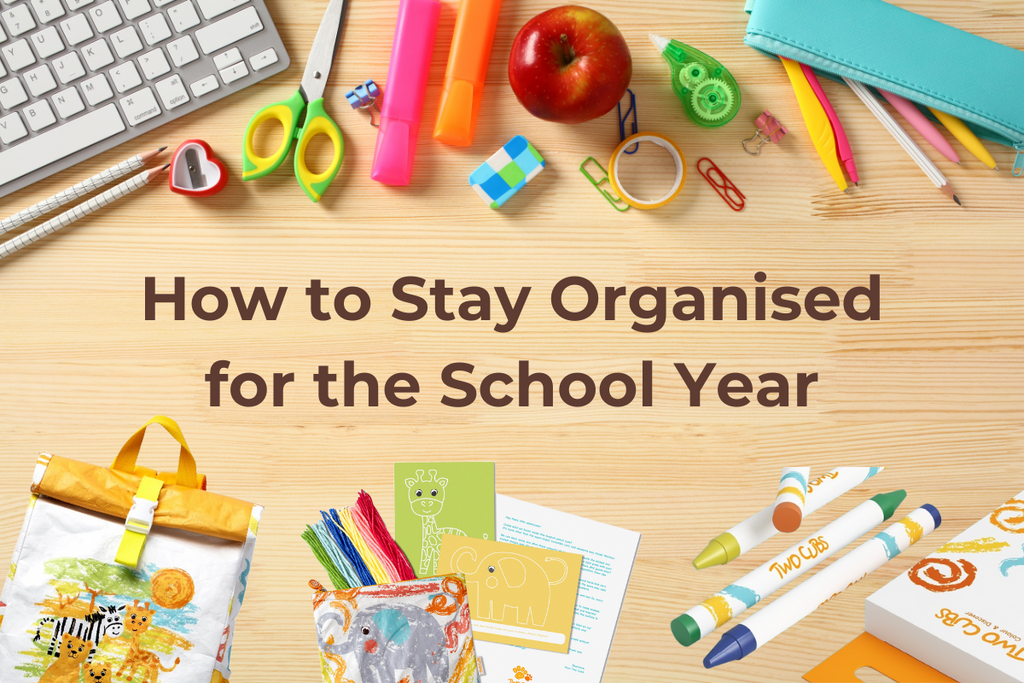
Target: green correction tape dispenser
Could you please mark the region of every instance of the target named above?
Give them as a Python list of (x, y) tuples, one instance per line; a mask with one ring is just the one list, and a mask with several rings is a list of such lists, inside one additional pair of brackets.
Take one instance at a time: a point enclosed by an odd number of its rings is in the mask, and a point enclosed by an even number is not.
[(741, 98), (739, 86), (728, 70), (716, 60), (702, 52), (683, 43), (651, 34), (650, 39), (671, 67), (673, 91), (683, 104), (686, 114), (695, 124), (707, 128), (716, 128), (728, 123), (739, 113)]

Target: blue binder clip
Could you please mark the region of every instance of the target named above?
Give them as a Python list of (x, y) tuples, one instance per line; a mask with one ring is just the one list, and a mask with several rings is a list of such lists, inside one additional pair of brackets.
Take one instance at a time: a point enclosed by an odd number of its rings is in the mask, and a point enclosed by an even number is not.
[[(379, 114), (381, 109), (377, 105), (377, 100), (381, 94), (379, 89), (372, 79), (368, 79), (364, 83), (345, 93), (345, 97), (353, 109), (359, 109), (368, 110), (372, 108), (377, 110)], [(372, 111), (370, 111), (370, 122), (374, 127), (378, 127), (379, 123), (374, 123), (374, 116)]]
[(371, 78), (344, 95), (353, 109), (363, 108), (367, 108), (375, 104), (375, 100), (380, 94), (378, 87)]

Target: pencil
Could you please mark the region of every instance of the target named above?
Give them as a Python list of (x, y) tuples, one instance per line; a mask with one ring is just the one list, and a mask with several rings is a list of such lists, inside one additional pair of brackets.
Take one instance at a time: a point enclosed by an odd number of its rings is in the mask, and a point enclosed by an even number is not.
[(844, 76), (844, 80), (904, 149), (939, 189), (960, 206), (964, 206), (943, 174), (870, 92), (864, 84), (850, 79)]
[(0, 220), (0, 234), (5, 233), (68, 203), (126, 175), (131, 172), (144, 167), (147, 162), (164, 151), (166, 147), (134, 156), (28, 208), (6, 219)]
[(999, 170), (995, 160), (985, 146), (971, 130), (959, 118), (944, 112), (929, 107), (930, 110), (943, 125), (977, 158), (990, 168), (994, 170)]
[(154, 178), (164, 172), (170, 165), (169, 164), (145, 171), (105, 192), (18, 236), (0, 244), (0, 260), (52, 233), (145, 186)]

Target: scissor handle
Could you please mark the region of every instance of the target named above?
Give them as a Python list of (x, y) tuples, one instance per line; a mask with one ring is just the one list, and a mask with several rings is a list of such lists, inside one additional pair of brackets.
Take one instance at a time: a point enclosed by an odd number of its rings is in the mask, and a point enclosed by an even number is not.
[[(243, 162), (243, 180), (252, 180), (263, 177), (277, 169), (287, 156), (296, 133), (298, 120), (306, 106), (305, 99), (298, 90), (290, 99), (269, 105), (257, 112), (248, 125), (245, 135)], [(270, 120), (277, 120), (283, 125), (283, 135), (280, 146), (271, 157), (262, 157), (256, 153), (254, 145), (255, 134), (261, 125)]]
[[(324, 100), (321, 98), (309, 103), (307, 110), (305, 123), (300, 133), (294, 161), (296, 177), (309, 198), (314, 202), (318, 202), (340, 170), (344, 154), (344, 144), (341, 130), (324, 109)], [(333, 159), (327, 170), (318, 174), (311, 171), (307, 166), (305, 157), (308, 146), (314, 137), (321, 134), (328, 136), (333, 144)]]

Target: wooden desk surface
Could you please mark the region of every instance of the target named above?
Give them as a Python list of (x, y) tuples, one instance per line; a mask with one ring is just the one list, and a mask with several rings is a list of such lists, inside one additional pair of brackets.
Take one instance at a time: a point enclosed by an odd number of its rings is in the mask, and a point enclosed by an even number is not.
[[(526, 114), (507, 87), (506, 60), (517, 29), (548, 5), (538, 0), (507, 2), (501, 13), (476, 142), (470, 149), (448, 148), (430, 139), (456, 11), (455, 0), (444, 0), (413, 184), (410, 188), (385, 188), (368, 179), (376, 134), (361, 113), (349, 111), (342, 93), (367, 78), (385, 80), (396, 1), (354, 0), (327, 98), (346, 135), (346, 159), (338, 181), (320, 206), (310, 204), (287, 171), (255, 183), (240, 183), (241, 130), (257, 107), (289, 95), (297, 85), (324, 3), (268, 1), (294, 62), (286, 73), (0, 202), (3, 216), (137, 152), (194, 137), (208, 140), (229, 166), (232, 182), (217, 198), (191, 202), (156, 185), (0, 263), (0, 556), (10, 556), (20, 527), (35, 455), (40, 450), (106, 464), (131, 432), (154, 413), (179, 420), (215, 490), (268, 506), (233, 657), (236, 681), (320, 680), (306, 579), (324, 576), (298, 534), (322, 507), (352, 504), (361, 487), (373, 494), (389, 524), (393, 519), (392, 462), (412, 459), (495, 460), (500, 492), (644, 533), (605, 681), (793, 681), (862, 631), (864, 597), (1024, 487), (1022, 325), (1024, 321), (1024, 180), (1011, 178), (1012, 150), (992, 146), (1003, 172), (996, 174), (965, 154), (964, 168), (940, 163), (968, 207), (960, 210), (940, 194), (849, 91), (825, 83), (848, 128), (863, 180), (850, 197), (838, 192), (816, 157), (782, 68), (744, 45), (743, 2), (587, 2), (619, 25), (633, 51), (641, 128), (673, 137), (689, 159), (690, 178), (679, 200), (660, 211), (617, 214), (576, 171), (586, 155), (606, 162), (618, 139), (613, 115), (575, 128), (545, 123)], [(669, 620), (785, 547), (792, 539), (777, 538), (728, 567), (696, 572), (688, 563), (708, 540), (770, 502), (782, 465), (886, 465), (890, 469), (807, 522), (815, 529), (874, 492), (907, 488), (907, 509), (929, 501), (943, 510), (943, 528), (744, 662), (709, 673), (700, 664), (714, 639), (687, 650), (675, 644)], [(773, 285), (852, 287), (882, 277), (882, 321), (669, 322), (659, 334), (638, 334), (624, 305), (617, 321), (564, 322), (545, 302), (553, 283), (580, 274), (603, 286), (752, 286), (760, 269)], [(572, 371), (639, 373), (641, 360), (655, 361), (654, 407), (443, 407), (440, 369), (453, 361), (471, 362), (482, 372), (513, 371), (521, 358), (558, 378)], [(450, 286), (533, 286), (534, 298), (514, 332), (499, 335), (485, 322), (392, 319), (391, 282), (406, 275), (446, 279)], [(709, 133), (688, 123), (670, 92), (666, 67), (646, 38), (651, 30), (693, 43), (728, 65), (743, 87), (744, 109), (733, 124)], [(167, 291), (175, 275), (187, 277), (187, 287), (291, 287), (279, 321), (172, 321), (165, 305), (157, 321), (144, 322), (143, 281), (148, 275)], [(724, 407), (709, 390), (703, 407), (690, 407), (673, 363), (719, 363), (717, 372), (819, 372), (805, 408)], [(321, 407), (310, 378), (320, 363), (339, 369), (346, 358), (379, 375), (408, 371), (421, 379), (421, 403), (411, 408)], [(548, 169), (499, 213), (488, 209), (465, 183), (468, 173), (516, 133), (526, 135), (548, 160)], [(1024, 12), (1016, 0), (902, 1), (898, 4), (1016, 47), (1024, 49)], [(209, 407), (204, 375), (215, 359), (231, 360), (231, 372), (296, 372), (285, 407)], [(356, 284), (369, 290), (375, 306), (363, 322), (313, 321), (301, 292), (314, 277), (333, 289)], [(747, 210), (734, 214), (693, 170), (701, 156), (712, 157), (747, 195)], [(766, 107), (791, 128), (789, 138), (752, 159), (739, 146)], [(144, 453), (149, 464), (173, 466), (171, 440), (153, 436)]]

